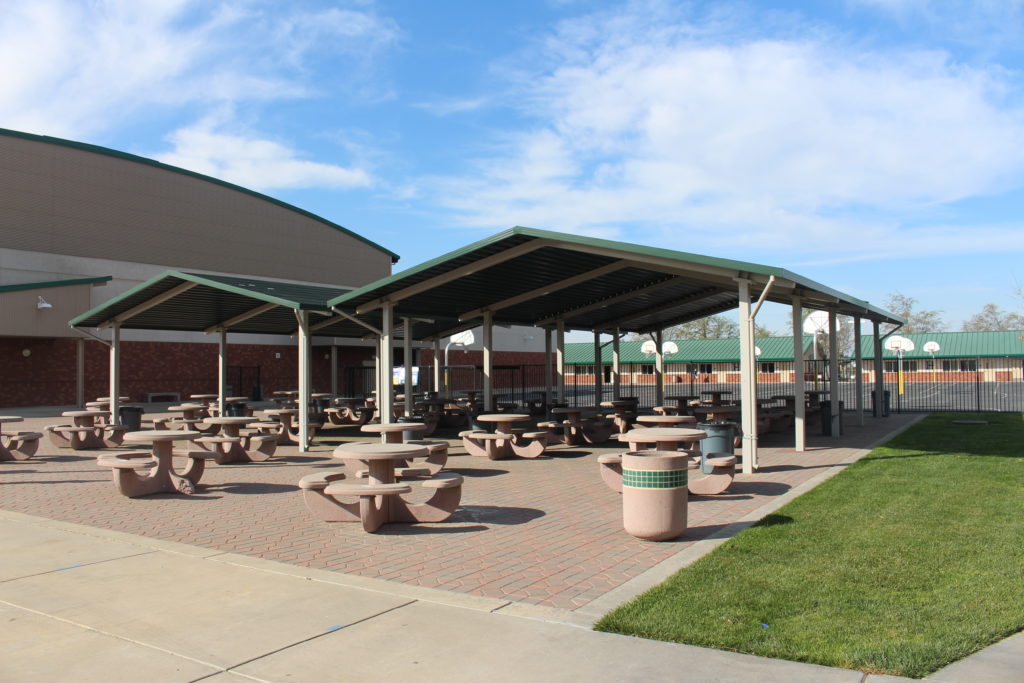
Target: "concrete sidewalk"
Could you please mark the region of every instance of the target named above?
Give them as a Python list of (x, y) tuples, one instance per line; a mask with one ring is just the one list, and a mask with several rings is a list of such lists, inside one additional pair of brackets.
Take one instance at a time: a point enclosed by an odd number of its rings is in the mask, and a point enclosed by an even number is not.
[(402, 678), (410, 680), (481, 681), (680, 680), (725, 681), (848, 682), (896, 680), (849, 671), (596, 632), (577, 626), (502, 613), (503, 601), (344, 575), (14, 513), (0, 511), (0, 543), (5, 550), (0, 559), (0, 681), (102, 681), (355, 680), (361, 678)]

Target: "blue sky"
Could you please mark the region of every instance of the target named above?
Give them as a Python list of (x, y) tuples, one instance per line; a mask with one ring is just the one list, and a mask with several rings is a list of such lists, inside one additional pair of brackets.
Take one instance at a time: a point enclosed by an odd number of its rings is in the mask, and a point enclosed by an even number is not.
[[(0, 126), (94, 143), (157, 159), (238, 183), (322, 215), (400, 254), (402, 269), (517, 224), (778, 265), (878, 304), (893, 290), (917, 299), (921, 308), (941, 310), (951, 330), (988, 302), (1020, 312), (1024, 299), (1014, 296), (1024, 277), (1024, 0), (837, 0), (833, 2), (603, 2), (582, 0), (289, 2), (170, 0), (35, 0), (6, 7), (0, 22)], [(786, 325), (784, 308), (774, 306), (761, 321), (780, 332)]]

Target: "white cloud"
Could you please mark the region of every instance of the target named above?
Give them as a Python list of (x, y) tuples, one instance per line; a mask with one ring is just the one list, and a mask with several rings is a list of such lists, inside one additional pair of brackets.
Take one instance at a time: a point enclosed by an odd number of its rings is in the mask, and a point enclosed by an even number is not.
[[(709, 28), (658, 12), (659, 5), (647, 4), (566, 24), (546, 42), (548, 65), (522, 77), (524, 112), (536, 122), (531, 130), (508, 137), (503, 152), (479, 160), (468, 177), (437, 180), (442, 203), (461, 212), (463, 223), (492, 229), (517, 224), (615, 236), (619, 225), (646, 228), (649, 234), (631, 239), (696, 250), (723, 245), (756, 244), (766, 248), (804, 249), (810, 244), (855, 251), (867, 236), (900, 234), (900, 217), (924, 213), (950, 203), (1019, 186), (1024, 174), (1024, 112), (1007, 102), (1015, 86), (1002, 69), (956, 65), (943, 53), (906, 50), (882, 53), (853, 49), (826, 36), (806, 39), (750, 38), (720, 17)], [(962, 230), (945, 230), (946, 250), (976, 239)]]
[(358, 93), (370, 76), (368, 57), (398, 37), (394, 24), (368, 11), (333, 9), (309, 13), (250, 0), (208, 4), (202, 0), (34, 0), (30, 2), (6, 3), (0, 29), (0, 126), (79, 139), (113, 129), (137, 115), (172, 115), (184, 108), (311, 96), (319, 86), (309, 84), (305, 64), (342, 50), (349, 57), (327, 88), (348, 86)]
[(294, 150), (279, 142), (223, 132), (217, 129), (219, 122), (211, 117), (191, 127), (179, 129), (168, 137), (174, 146), (173, 151), (156, 156), (160, 161), (234, 183), (250, 189), (263, 191), (301, 187), (344, 189), (371, 186), (371, 179), (366, 170), (300, 159)]

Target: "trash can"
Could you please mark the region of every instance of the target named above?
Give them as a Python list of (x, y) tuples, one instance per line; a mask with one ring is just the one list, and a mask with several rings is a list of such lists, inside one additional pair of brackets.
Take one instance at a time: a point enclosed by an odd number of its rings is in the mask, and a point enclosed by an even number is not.
[[(821, 434), (824, 436), (832, 436), (832, 401), (821, 401)], [(844, 433), (843, 422), (843, 417), (844, 401), (838, 401), (838, 431), (840, 436)]]
[[(420, 432), (411, 430), (403, 430), (402, 437), (403, 442), (407, 442), (412, 440), (416, 440), (420, 438)], [(420, 423), (421, 420), (413, 416), (401, 416), (397, 418), (397, 423)]]
[(642, 454), (628, 453), (622, 454), (622, 497), (624, 529), (633, 536), (649, 541), (663, 541), (673, 539), (684, 533), (687, 527), (688, 481), (688, 458), (685, 453), (662, 451), (646, 451)]
[(874, 417), (889, 417), (891, 409), (891, 394), (890, 390), (883, 390), (883, 397), (881, 415), (880, 415), (878, 407), (876, 404), (876, 394), (873, 390), (871, 394), (872, 412)]
[(707, 434), (706, 438), (698, 442), (701, 453), (701, 471), (706, 474), (710, 474), (713, 468), (705, 463), (707, 454), (715, 453), (720, 454), (725, 453), (734, 454), (735, 436), (737, 432), (737, 425), (733, 422), (720, 420), (697, 423), (696, 427)]
[(141, 422), (142, 416), (144, 411), (142, 407), (134, 406), (121, 406), (118, 411), (119, 415), (120, 424), (128, 428), (128, 431), (139, 431), (142, 429)]

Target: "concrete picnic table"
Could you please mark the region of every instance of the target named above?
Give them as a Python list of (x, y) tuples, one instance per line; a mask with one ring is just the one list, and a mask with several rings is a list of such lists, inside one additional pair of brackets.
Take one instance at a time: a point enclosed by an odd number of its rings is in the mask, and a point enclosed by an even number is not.
[[(277, 445), (298, 445), (299, 439), (298, 427), (293, 423), (293, 419), (299, 412), (297, 408), (279, 408), (261, 411), (265, 416), (276, 417), (281, 421), (279, 423), (267, 422), (258, 422), (256, 426), (261, 432), (277, 434)], [(315, 432), (315, 426), (311, 423), (308, 427), (308, 435), (311, 440)]]
[(684, 415), (640, 415), (635, 418), (635, 422), (641, 425), (659, 427), (669, 427), (678, 426), (684, 424), (695, 424), (697, 421), (696, 417)]
[[(130, 444), (152, 444), (151, 452), (106, 454), (99, 457), (96, 465), (111, 468), (115, 485), (122, 494), (132, 498), (159, 493), (177, 493), (192, 494), (204, 471), (206, 459), (214, 458), (216, 454), (206, 451), (174, 451), (173, 443), (177, 441), (192, 441), (201, 436), (198, 432), (178, 430), (153, 430), (147, 431), (131, 432), (125, 435), (124, 442)], [(173, 456), (177, 454), (188, 458), (186, 469), (179, 473), (174, 470)], [(142, 469), (148, 469), (148, 473), (140, 474)]]
[(652, 427), (634, 429), (624, 435), (620, 436), (620, 441), (624, 440), (629, 443), (630, 451), (636, 451), (645, 450), (642, 446), (646, 444), (653, 444), (658, 451), (677, 451), (680, 443), (691, 443), (706, 438), (707, 434), (703, 430), (674, 427)]
[(709, 404), (717, 406), (723, 404), (722, 397), (728, 395), (732, 395), (733, 391), (723, 390), (708, 390), (700, 392), (702, 396), (710, 396)]
[(413, 422), (406, 423), (372, 424), (365, 424), (360, 427), (360, 431), (370, 433), (380, 434), (381, 439), (381, 443), (403, 443), (403, 431), (420, 432), (426, 431), (427, 425), (423, 423)]
[[(30, 458), (36, 451), (42, 434), (35, 432), (26, 432), (0, 430), (0, 461), (23, 460)], [(0, 426), (6, 423), (22, 422), (23, 418), (19, 416), (0, 416)]]
[(205, 407), (209, 406), (210, 402), (219, 398), (219, 394), (191, 394), (189, 398), (199, 402)]
[(328, 407), (325, 412), (330, 422), (337, 425), (358, 424), (366, 424), (372, 416), (373, 409), (359, 405), (364, 403), (364, 399), (356, 397), (335, 397), (331, 399), (336, 407)]
[(614, 426), (610, 423), (607, 428), (598, 423), (591, 417), (584, 418), (582, 413), (594, 410), (575, 407), (560, 407), (551, 409), (552, 415), (564, 415), (568, 417), (562, 425), (563, 429), (562, 440), (568, 445), (578, 445), (585, 442), (596, 445), (606, 442)]
[(260, 421), (255, 417), (229, 416), (206, 417), (205, 424), (218, 426), (219, 434), (210, 436), (203, 436), (197, 439), (198, 443), (208, 447), (216, 455), (215, 459), (218, 464), (226, 464), (232, 462), (261, 462), (271, 458), (277, 445), (277, 435), (266, 432), (242, 435), (240, 431), (242, 427)]
[(741, 412), (741, 407), (737, 405), (716, 405), (710, 404), (706, 405), (694, 406), (692, 409), (695, 415), (704, 421), (725, 420), (736, 417)]
[(633, 421), (637, 417), (636, 413), (638, 404), (635, 400), (629, 399), (614, 399), (600, 403), (601, 408), (611, 408), (614, 416), (613, 420), (620, 434), (630, 430)]
[(212, 424), (200, 425), (208, 415), (207, 407), (200, 403), (185, 403), (175, 406), (168, 406), (167, 412), (179, 412), (183, 415), (179, 418), (171, 418), (168, 425), (174, 428), (198, 431), (204, 434), (214, 433), (218, 431), (218, 427)]
[(71, 448), (75, 450), (115, 447), (122, 443), (127, 427), (105, 424), (110, 415), (110, 411), (92, 410), (73, 410), (61, 412), (62, 417), (70, 417), (73, 421), (73, 425), (50, 425), (44, 428), (52, 443), (59, 448)]
[[(461, 498), (462, 477), (456, 473), (442, 472), (420, 482), (422, 487), (435, 490), (427, 502), (416, 504), (405, 501), (400, 495), (412, 492), (411, 483), (397, 483), (395, 477), (396, 465), (400, 468), (410, 459), (427, 455), (427, 448), (419, 445), (384, 443), (349, 443), (336, 448), (332, 456), (345, 462), (349, 471), (356, 471), (360, 464), (366, 471), (366, 483), (341, 481), (346, 477), (345, 473), (310, 475), (299, 482), (308, 508), (317, 516), (325, 521), (361, 522), (364, 530), (371, 533), (387, 522), (440, 522), (449, 518), (454, 512)], [(337, 499), (356, 496), (359, 501), (348, 503)]]
[(494, 424), (494, 431), (470, 430), (460, 432), (464, 446), (470, 455), (478, 457), (486, 457), (492, 460), (506, 459), (514, 455), (532, 459), (540, 456), (546, 448), (548, 441), (548, 431), (531, 431), (513, 426), (518, 423), (529, 422), (531, 418), (527, 414), (505, 413), (477, 415), (478, 422)]

